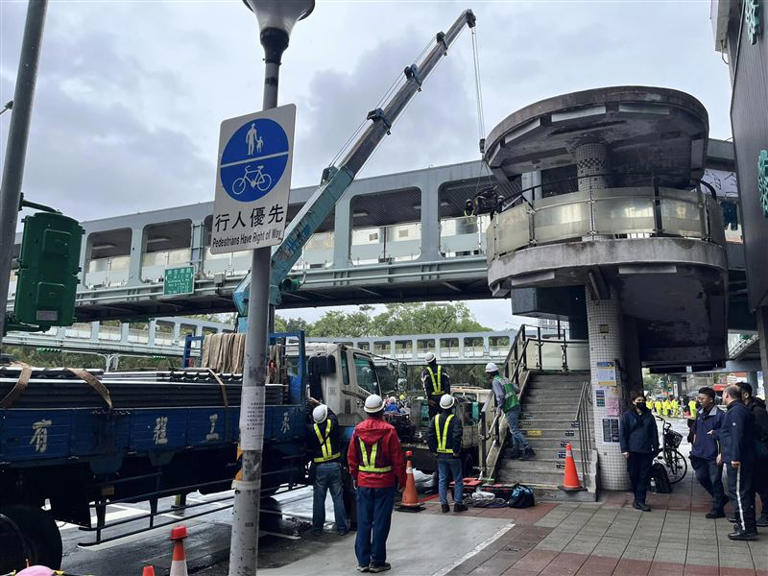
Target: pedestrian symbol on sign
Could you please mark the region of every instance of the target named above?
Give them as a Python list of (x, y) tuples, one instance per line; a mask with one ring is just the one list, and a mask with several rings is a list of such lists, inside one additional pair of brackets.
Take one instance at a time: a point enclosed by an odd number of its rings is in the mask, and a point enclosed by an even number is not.
[(264, 196), (278, 183), (285, 171), (289, 155), (289, 146), (287, 134), (278, 123), (268, 118), (260, 118), (245, 123), (232, 135), (224, 148), (220, 161), (219, 175), (222, 187), (230, 197), (240, 202), (251, 202)]

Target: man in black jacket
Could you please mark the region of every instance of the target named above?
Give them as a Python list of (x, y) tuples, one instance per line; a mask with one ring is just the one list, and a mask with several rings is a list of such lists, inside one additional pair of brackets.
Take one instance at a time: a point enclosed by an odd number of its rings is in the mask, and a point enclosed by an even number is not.
[(450, 394), (445, 394), (440, 399), (440, 413), (430, 420), (427, 442), (431, 451), (436, 454), (438, 467), (439, 481), (439, 491), (442, 512), (446, 513), (450, 510), (447, 499), (447, 494), (449, 475), (454, 479), (454, 512), (463, 512), (468, 509), (463, 503), (463, 476), (461, 456), (463, 431), (461, 419), (453, 414), (455, 400)]
[(762, 514), (757, 518), (756, 525), (760, 527), (768, 527), (768, 414), (764, 400), (753, 396), (752, 386), (747, 382), (738, 382), (742, 395), (742, 401), (752, 414), (754, 426), (755, 444), (755, 463), (753, 475), (753, 481), (755, 493), (760, 496), (762, 504)]
[(726, 414), (718, 435), (721, 443), (721, 453), (718, 457), (718, 463), (723, 463), (727, 471), (728, 483), (728, 495), (736, 511), (737, 524), (734, 531), (727, 536), (732, 540), (757, 540), (757, 532), (755, 520), (755, 505), (753, 479), (754, 460), (753, 419), (749, 409), (741, 402), (741, 390), (737, 385), (730, 385), (723, 391), (723, 400), (727, 407)]
[(644, 511), (650, 511), (650, 507), (645, 502), (653, 458), (658, 451), (659, 446), (658, 433), (654, 417), (646, 406), (645, 396), (642, 391), (632, 392), (632, 409), (626, 411), (622, 414), (620, 422), (620, 444), (621, 450), (627, 462), (628, 470), (634, 495), (634, 508)]

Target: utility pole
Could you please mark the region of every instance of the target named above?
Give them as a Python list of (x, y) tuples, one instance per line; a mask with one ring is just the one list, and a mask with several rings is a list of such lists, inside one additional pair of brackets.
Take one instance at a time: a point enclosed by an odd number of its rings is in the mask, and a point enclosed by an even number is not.
[[(245, 357), (241, 411), (241, 442), (244, 446), (242, 457), (242, 480), (234, 482), (235, 488), (229, 571), (229, 576), (255, 576), (257, 572), (259, 519), (265, 402), (265, 390), (268, 337), (271, 260), (271, 246), (254, 249), (252, 256)], [(288, 46), (291, 29), (297, 20), (307, 17), (314, 7), (314, 0), (244, 0), (245, 4), (257, 15), (260, 28), (260, 39), (265, 55), (265, 74), (263, 100), (263, 110), (277, 107), (279, 70), (282, 54)], [(253, 420), (260, 423), (259, 430), (250, 433), (256, 436), (243, 443), (243, 419), (247, 413), (254, 414)]]
[(47, 0), (30, 0), (28, 8), (12, 107), (12, 111), (0, 190), (0, 350), (6, 326), (6, 313), (13, 251), (19, 208), (29, 128), (45, 18), (47, 7)]

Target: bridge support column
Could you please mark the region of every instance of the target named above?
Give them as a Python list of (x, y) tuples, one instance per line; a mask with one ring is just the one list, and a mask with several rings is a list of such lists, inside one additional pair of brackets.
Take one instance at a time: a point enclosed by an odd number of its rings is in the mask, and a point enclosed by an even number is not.
[(430, 189), (426, 191), (421, 189), (420, 203), (421, 223), (421, 248), (419, 261), (434, 261), (443, 259), (440, 250), (440, 228), (439, 205), (439, 187), (437, 183), (430, 182)]
[(128, 285), (136, 285), (142, 283), (141, 274), (143, 254), (146, 252), (146, 242), (143, 228), (132, 228), (131, 241), (131, 247), (129, 267), (129, 272)]
[(99, 337), (100, 324), (98, 321), (94, 321), (92, 322), (91, 323), (91, 331), (90, 340), (93, 341), (98, 341)]
[(125, 344), (129, 344), (129, 336), (130, 324), (127, 322), (123, 322), (120, 324), (121, 338), (121, 343)]
[[(618, 291), (613, 287), (608, 287), (603, 296), (588, 295), (586, 304), (589, 340), (590, 368), (592, 389), (595, 444), (599, 460), (600, 482), (603, 487), (610, 490), (627, 490), (630, 485), (626, 467), (626, 461), (621, 453), (618, 437), (619, 416), (617, 412), (624, 404), (629, 393), (623, 380), (621, 369), (624, 365), (624, 352), (622, 328), (622, 317)], [(598, 397), (603, 397), (605, 401), (598, 401)]]
[(336, 205), (334, 215), (334, 238), (333, 261), (333, 267), (339, 269), (349, 268), (351, 256), (351, 197), (342, 197)]
[(173, 341), (174, 343), (178, 343), (180, 339), (180, 323), (176, 320), (173, 324)]
[(155, 342), (156, 328), (156, 320), (151, 320), (148, 325), (148, 346), (154, 346)]

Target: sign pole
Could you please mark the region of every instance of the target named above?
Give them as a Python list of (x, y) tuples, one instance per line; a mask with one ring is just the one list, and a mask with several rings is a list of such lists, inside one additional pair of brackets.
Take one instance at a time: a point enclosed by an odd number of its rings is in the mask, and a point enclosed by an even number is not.
[(2, 178), (0, 189), (0, 265), (0, 347), (5, 331), (5, 320), (16, 226), (18, 216), (29, 128), (47, 5), (47, 0), (33, 0), (29, 3), (21, 50)]
[[(254, 249), (252, 255), (251, 274), (241, 408), (241, 421), (250, 414), (255, 426), (255, 430), (249, 430), (241, 425), (241, 436), (250, 432), (254, 437), (243, 443), (242, 464), (242, 481), (236, 482), (229, 570), (230, 576), (253, 576), (257, 573), (259, 516), (265, 404), (267, 349), (268, 343), (269, 295), (271, 260), (271, 246)], [(264, 47), (266, 64), (263, 100), (263, 110), (277, 107), (279, 71), (282, 53), (288, 45), (288, 33), (273, 28), (262, 31), (261, 42)]]

